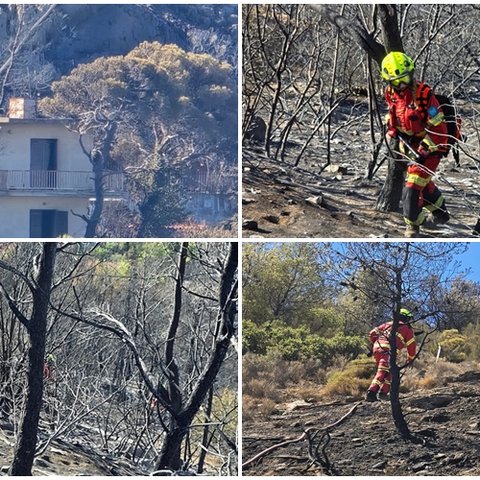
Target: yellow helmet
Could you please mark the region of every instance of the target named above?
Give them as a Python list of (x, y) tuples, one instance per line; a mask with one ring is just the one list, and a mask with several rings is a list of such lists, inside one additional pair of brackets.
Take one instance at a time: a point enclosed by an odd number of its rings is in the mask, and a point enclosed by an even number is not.
[(410, 82), (415, 68), (413, 60), (407, 55), (401, 52), (391, 52), (382, 60), (381, 73), (383, 79), (389, 82), (395, 87), (401, 83), (408, 83)]
[(400, 310), (400, 314), (404, 316), (410, 318), (408, 319), (413, 320), (413, 315), (409, 310), (405, 308), (401, 308)]

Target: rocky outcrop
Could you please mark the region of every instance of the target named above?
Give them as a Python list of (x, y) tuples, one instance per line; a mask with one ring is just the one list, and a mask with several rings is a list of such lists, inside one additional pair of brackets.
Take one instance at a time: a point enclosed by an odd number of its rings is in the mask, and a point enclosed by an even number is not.
[[(162, 43), (173, 43), (188, 51), (203, 52), (208, 53), (222, 60), (236, 58), (237, 7), (233, 5), (176, 5), (146, 4), (59, 4), (53, 13), (25, 46), (26, 50), (52, 64), (60, 74), (66, 74), (75, 66), (101, 56), (122, 55), (127, 53), (143, 41), (158, 41)], [(13, 6), (0, 8), (0, 45), (7, 45), (16, 32), (18, 8)], [(33, 24), (43, 10), (32, 4), (26, 11), (27, 25)], [(211, 46), (212, 37), (217, 45)]]

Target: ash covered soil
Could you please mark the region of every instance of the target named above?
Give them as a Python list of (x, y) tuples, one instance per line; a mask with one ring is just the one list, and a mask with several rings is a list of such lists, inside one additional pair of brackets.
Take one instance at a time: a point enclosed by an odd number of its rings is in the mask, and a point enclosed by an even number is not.
[[(339, 420), (358, 402), (357, 408), (345, 421), (332, 430), (330, 443), (326, 446), (326, 454), (333, 467), (330, 474), (356, 476), (397, 475), (421, 476), (442, 475), (480, 475), (480, 372), (465, 372), (448, 386), (401, 395), (402, 407), (411, 431), (419, 442), (413, 443), (403, 440), (396, 431), (392, 421), (390, 402), (341, 401), (329, 403), (294, 404), (279, 406), (278, 412), (264, 420), (257, 420), (243, 424), (243, 463), (265, 449), (287, 440), (298, 438), (308, 428), (322, 428)], [(285, 475), (326, 475), (325, 469), (311, 464), (308, 454), (308, 442), (304, 440), (275, 450), (243, 470), (243, 475), (254, 476)]]
[[(243, 148), (243, 180), (242, 197), (243, 237), (268, 237), (283, 238), (306, 237), (329, 238), (366, 238), (370, 237), (391, 238), (403, 237), (405, 227), (401, 211), (384, 213), (375, 210), (375, 203), (387, 175), (387, 162), (383, 163), (372, 180), (367, 180), (365, 174), (370, 155), (369, 127), (360, 124), (340, 131), (332, 141), (332, 164), (322, 171), (326, 163), (326, 152), (323, 140), (319, 137), (315, 144), (300, 162), (298, 167), (293, 167), (295, 155), (301, 150), (302, 142), (301, 134), (291, 142), (285, 161), (268, 158), (262, 148), (247, 142)], [(472, 230), (477, 221), (480, 210), (480, 162), (476, 147), (465, 145), (473, 159), (461, 153), (459, 166), (455, 165), (452, 154), (442, 160), (434, 180), (446, 198), (452, 220), (445, 226), (422, 230), (421, 237), (462, 238), (472, 238)], [(386, 150), (383, 146), (379, 158), (383, 157)], [(468, 135), (468, 121), (464, 130)]]
[[(148, 475), (147, 471), (134, 466), (126, 460), (118, 458), (95, 449), (91, 442), (91, 439), (83, 438), (79, 428), (74, 438), (68, 440), (54, 439), (44, 453), (38, 455), (34, 462), (32, 474), (36, 476), (48, 476), (52, 475), (71, 476), (131, 476)], [(12, 458), (15, 442), (13, 431), (13, 425), (5, 421), (0, 421), (0, 475), (7, 475)], [(49, 438), (41, 427), (39, 436), (42, 441)]]

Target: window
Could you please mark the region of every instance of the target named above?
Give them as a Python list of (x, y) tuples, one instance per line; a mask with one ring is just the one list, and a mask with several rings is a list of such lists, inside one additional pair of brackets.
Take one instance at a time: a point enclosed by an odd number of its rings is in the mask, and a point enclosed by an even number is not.
[(30, 210), (30, 238), (55, 238), (63, 235), (68, 234), (68, 211), (46, 210)]
[(30, 159), (31, 183), (31, 187), (42, 188), (55, 188), (56, 184), (57, 156), (57, 139), (31, 139)]

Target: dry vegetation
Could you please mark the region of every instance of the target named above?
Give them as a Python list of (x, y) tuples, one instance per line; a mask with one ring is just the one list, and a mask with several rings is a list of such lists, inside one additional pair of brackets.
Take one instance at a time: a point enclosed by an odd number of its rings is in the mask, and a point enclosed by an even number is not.
[[(273, 413), (284, 409), (285, 405), (300, 401), (312, 403), (340, 400), (353, 401), (362, 399), (376, 371), (374, 359), (364, 357), (348, 362), (342, 358), (337, 359), (332, 367), (324, 370), (316, 360), (300, 361), (286, 361), (248, 354), (243, 357), (243, 420), (247, 423), (259, 418), (265, 419)], [(430, 390), (429, 389), (446, 386), (465, 372), (480, 369), (479, 363), (471, 362), (453, 363), (442, 359), (436, 360), (434, 356), (428, 354), (417, 360), (412, 368), (407, 369), (402, 379), (401, 393)]]

